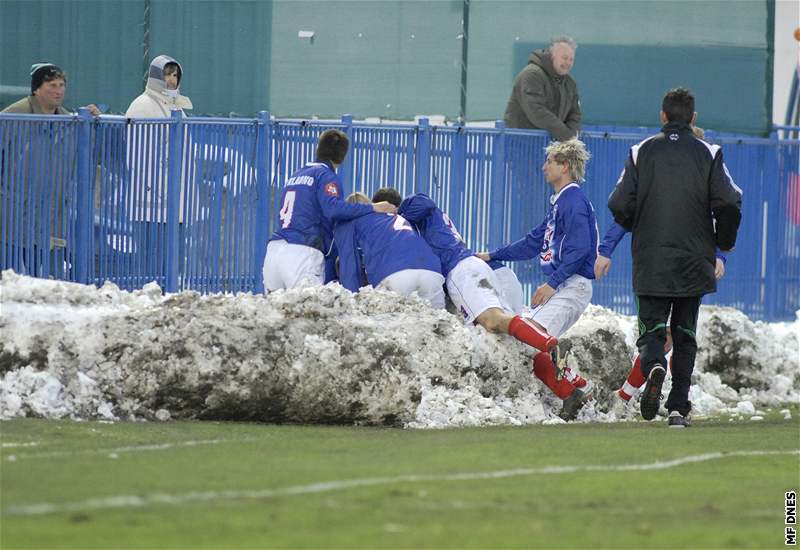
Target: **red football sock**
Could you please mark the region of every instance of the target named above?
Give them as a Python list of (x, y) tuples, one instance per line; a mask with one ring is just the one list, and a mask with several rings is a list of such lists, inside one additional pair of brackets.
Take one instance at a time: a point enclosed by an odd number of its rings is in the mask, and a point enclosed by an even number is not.
[(533, 362), (534, 366), (533, 371), (536, 376), (557, 396), (562, 400), (567, 398), (576, 388), (565, 378), (558, 379), (555, 366), (548, 352), (540, 352), (534, 358)]
[(633, 365), (629, 374), (626, 380), (628, 384), (634, 388), (639, 388), (645, 384), (646, 380), (642, 372), (641, 367), (641, 356), (638, 354), (634, 361)]
[(526, 344), (542, 351), (549, 351), (557, 345), (558, 340), (546, 332), (539, 329), (530, 322), (517, 315), (510, 321), (508, 330), (510, 335), (522, 342)]
[(580, 389), (586, 387), (588, 384), (588, 380), (584, 379), (581, 375), (574, 371), (568, 366), (563, 369), (562, 373), (564, 378), (570, 382), (573, 386)]
[(588, 381), (579, 374), (571, 369), (569, 366), (564, 369), (564, 377), (577, 388), (581, 389), (586, 387), (588, 385)]
[(622, 399), (627, 402), (630, 401), (630, 400), (632, 396), (626, 392), (621, 388), (617, 390), (617, 395)]

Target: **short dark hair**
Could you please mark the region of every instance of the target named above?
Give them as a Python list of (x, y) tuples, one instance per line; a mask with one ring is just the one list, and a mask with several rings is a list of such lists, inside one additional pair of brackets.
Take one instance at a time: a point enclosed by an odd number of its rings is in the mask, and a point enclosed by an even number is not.
[(679, 87), (669, 90), (665, 95), (662, 102), (662, 110), (670, 122), (690, 124), (694, 115), (695, 109), (695, 99), (691, 91), (686, 88)]
[(402, 201), (402, 198), (400, 194), (396, 189), (388, 187), (382, 187), (375, 192), (372, 197), (372, 202), (374, 203), (386, 201), (395, 206), (395, 207), (399, 207)]
[(319, 139), (316, 152), (316, 157), (318, 161), (329, 161), (338, 165), (342, 164), (347, 154), (349, 147), (349, 139), (345, 133), (336, 129), (330, 129), (323, 132)]

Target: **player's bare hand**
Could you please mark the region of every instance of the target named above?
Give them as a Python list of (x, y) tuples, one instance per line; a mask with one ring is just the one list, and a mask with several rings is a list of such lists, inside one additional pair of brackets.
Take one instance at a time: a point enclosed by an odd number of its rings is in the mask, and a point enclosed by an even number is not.
[(382, 201), (377, 203), (373, 203), (373, 209), (375, 212), (384, 213), (395, 214), (397, 211), (397, 207), (390, 203), (386, 201)]
[(475, 254), (475, 256), (482, 260), (488, 263), (491, 259), (490, 255), (486, 252), (480, 252)]
[(532, 299), (532, 305), (536, 306), (541, 305), (545, 303), (554, 295), (556, 291), (549, 284), (545, 283), (537, 288), (535, 293)]
[(610, 258), (604, 256), (598, 255), (595, 262), (594, 267), (594, 274), (597, 280), (601, 280), (602, 276), (607, 275), (610, 269), (612, 263)]
[(720, 258), (716, 258), (715, 270), (715, 274), (716, 280), (720, 280), (724, 276), (725, 272), (725, 263)]

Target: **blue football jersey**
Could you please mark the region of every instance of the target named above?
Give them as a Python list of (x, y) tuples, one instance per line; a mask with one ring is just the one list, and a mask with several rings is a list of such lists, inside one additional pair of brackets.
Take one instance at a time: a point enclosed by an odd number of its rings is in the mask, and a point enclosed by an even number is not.
[(333, 222), (348, 220), (373, 212), (372, 205), (347, 203), (342, 198), (341, 187), (337, 176), (331, 165), (321, 162), (310, 162), (294, 174), (286, 181), (281, 198), (281, 207), (277, 215), (276, 230), (269, 240), (283, 239), (290, 243), (309, 246), (329, 254), (332, 242)]
[(550, 286), (555, 289), (574, 273), (590, 279), (595, 279), (593, 269), (598, 247), (598, 232), (594, 208), (577, 183), (571, 183), (550, 198), (550, 206), (544, 221), (523, 238), (516, 242), (490, 253), (492, 260), (509, 261), (532, 259), (538, 255), (540, 264)]
[(437, 207), (435, 203), (428, 196), (420, 193), (407, 198), (401, 203), (398, 213), (405, 218), (415, 226), (433, 251), (441, 261), (442, 274), (446, 277), (453, 268), (462, 260), (475, 254), (465, 244), (463, 239), (447, 215)]
[(396, 272), (407, 269), (423, 269), (441, 273), (441, 265), (439, 260), (425, 241), (402, 216), (391, 214), (372, 213), (347, 222), (337, 222), (334, 231), (334, 238), (339, 255), (339, 280), (344, 287), (355, 292), (360, 288), (362, 267), (366, 273), (369, 284), (376, 286), (386, 277)]
[(615, 222), (613, 222), (603, 238), (598, 250), (598, 254), (610, 258), (617, 246), (627, 232), (622, 226)]

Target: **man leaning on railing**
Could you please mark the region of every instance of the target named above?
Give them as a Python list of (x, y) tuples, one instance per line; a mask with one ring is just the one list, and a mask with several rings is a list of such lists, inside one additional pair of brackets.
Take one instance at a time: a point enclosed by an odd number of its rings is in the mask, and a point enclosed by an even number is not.
[[(67, 77), (61, 68), (51, 63), (36, 63), (31, 66), (31, 95), (21, 99), (5, 108), (2, 113), (31, 114), (47, 114), (67, 115), (72, 113), (62, 106), (66, 92)], [(96, 105), (91, 104), (87, 106), (92, 115), (97, 116), (101, 113)]]
[[(69, 194), (66, 187), (72, 164), (59, 160), (58, 148), (63, 146), (69, 134), (63, 125), (47, 125), (45, 141), (35, 130), (43, 129), (35, 123), (26, 123), (5, 134), (0, 149), (0, 210), (3, 214), (0, 224), (0, 243), (2, 247), (2, 268), (10, 267), (27, 274), (39, 276), (61, 276), (71, 263), (63, 254), (68, 237)], [(36, 63), (31, 68), (31, 94), (4, 109), (2, 113), (40, 115), (71, 115), (70, 111), (63, 106), (66, 90), (67, 77), (61, 68), (51, 63)], [(98, 107), (93, 104), (86, 106), (94, 116), (101, 114)], [(13, 134), (25, 136), (21, 142), (13, 138)]]

